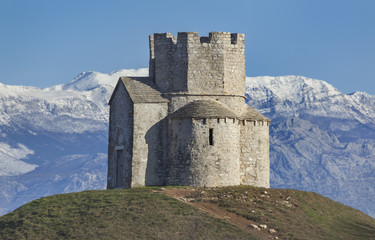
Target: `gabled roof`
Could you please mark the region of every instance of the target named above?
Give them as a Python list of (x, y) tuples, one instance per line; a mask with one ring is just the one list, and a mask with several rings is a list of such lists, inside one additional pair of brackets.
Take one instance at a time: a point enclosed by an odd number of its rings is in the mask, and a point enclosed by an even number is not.
[(119, 84), (123, 84), (131, 99), (134, 103), (159, 103), (168, 102), (168, 99), (162, 97), (160, 92), (157, 88), (153, 81), (148, 77), (120, 77), (118, 82), (116, 86), (110, 99), (109, 104), (111, 104), (112, 99), (116, 92), (118, 88)]
[(196, 100), (189, 103), (172, 113), (167, 117), (172, 118), (235, 118), (239, 119), (239, 116), (222, 104), (217, 101), (209, 100)]

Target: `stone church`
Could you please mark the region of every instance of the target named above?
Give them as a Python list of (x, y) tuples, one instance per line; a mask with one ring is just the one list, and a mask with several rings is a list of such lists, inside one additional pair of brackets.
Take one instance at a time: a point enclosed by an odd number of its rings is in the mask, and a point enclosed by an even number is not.
[(108, 175), (107, 188), (128, 188), (141, 186), (168, 185), (207, 186), (253, 185), (254, 186), (269, 187), (269, 130), (270, 120), (245, 103), (245, 71), (244, 34), (221, 32), (211, 32), (208, 37), (201, 37), (195, 32), (180, 32), (177, 36), (167, 33), (152, 34), (149, 39), (150, 50), (149, 77), (120, 77), (109, 102), (110, 108), (108, 157)]

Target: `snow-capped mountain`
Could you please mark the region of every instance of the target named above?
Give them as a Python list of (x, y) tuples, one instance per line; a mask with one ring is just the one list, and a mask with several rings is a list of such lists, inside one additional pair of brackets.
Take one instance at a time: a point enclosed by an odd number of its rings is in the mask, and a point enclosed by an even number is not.
[(280, 116), (290, 116), (290, 113), (299, 114), (299, 113), (331, 118), (357, 120), (362, 123), (375, 125), (375, 97), (362, 92), (357, 92), (347, 95), (339, 91), (331, 85), (323, 81), (300, 76), (294, 76), (272, 77), (265, 76), (261, 77), (246, 78), (246, 91), (250, 96), (251, 102), (265, 114), (277, 114)]
[(344, 94), (325, 82), (300, 76), (286, 76), (282, 77), (261, 77), (247, 78), (246, 85), (247, 102), (273, 120), (270, 129), (271, 139), (270, 143), (271, 173), (271, 186), (279, 188), (294, 188), (318, 192), (333, 199), (361, 210), (375, 217), (375, 205), (373, 199), (375, 199), (375, 97), (364, 93), (358, 92), (348, 95)]
[(136, 70), (122, 70), (107, 74), (96, 72), (81, 73), (72, 81), (64, 85), (59, 85), (43, 89), (25, 86), (8, 86), (0, 83), (0, 214), (7, 212), (33, 199), (52, 194), (91, 189), (105, 189), (107, 167), (106, 163), (108, 118), (109, 110), (107, 103), (110, 96), (119, 77), (124, 75), (135, 76), (144, 76), (148, 74), (148, 69), (138, 69)]
[[(43, 89), (33, 87), (0, 85), (0, 213), (5, 213), (33, 199), (48, 195), (90, 189), (104, 189), (106, 184), (107, 156), (108, 100), (120, 76), (147, 76), (148, 68), (133, 70), (121, 70), (107, 74), (96, 72), (81, 73), (72, 82)], [(284, 76), (282, 77), (254, 77), (246, 79), (246, 88), (247, 102), (271, 119), (271, 186), (279, 188), (295, 188), (318, 192), (333, 199), (359, 209), (375, 217), (375, 206), (372, 202), (375, 196), (375, 96), (358, 92), (347, 95), (342, 93), (326, 82), (299, 76)]]

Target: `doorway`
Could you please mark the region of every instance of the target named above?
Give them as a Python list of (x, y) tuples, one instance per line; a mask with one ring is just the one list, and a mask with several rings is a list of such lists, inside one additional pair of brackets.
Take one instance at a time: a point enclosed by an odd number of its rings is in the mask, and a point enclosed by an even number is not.
[(124, 187), (124, 163), (123, 150), (117, 150), (116, 153), (116, 178), (115, 186), (116, 188), (123, 187)]

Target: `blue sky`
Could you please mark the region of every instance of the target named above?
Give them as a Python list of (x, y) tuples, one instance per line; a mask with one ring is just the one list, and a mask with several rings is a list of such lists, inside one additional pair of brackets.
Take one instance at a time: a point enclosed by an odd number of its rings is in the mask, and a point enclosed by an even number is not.
[(45, 87), (68, 82), (82, 71), (98, 71), (106, 73), (124, 68), (148, 67), (148, 35), (157, 32), (172, 32), (194, 31), (205, 37), (211, 31), (222, 31), (246, 33), (246, 76), (272, 75), (301, 75), (327, 81), (343, 92), (364, 91), (375, 95), (375, 0), (323, 0), (272, 0), (190, 1), (156, 1), (76, 0), (72, 1), (42, 0), (25, 1), (13, 0), (0, 0), (0, 82), (7, 84)]

